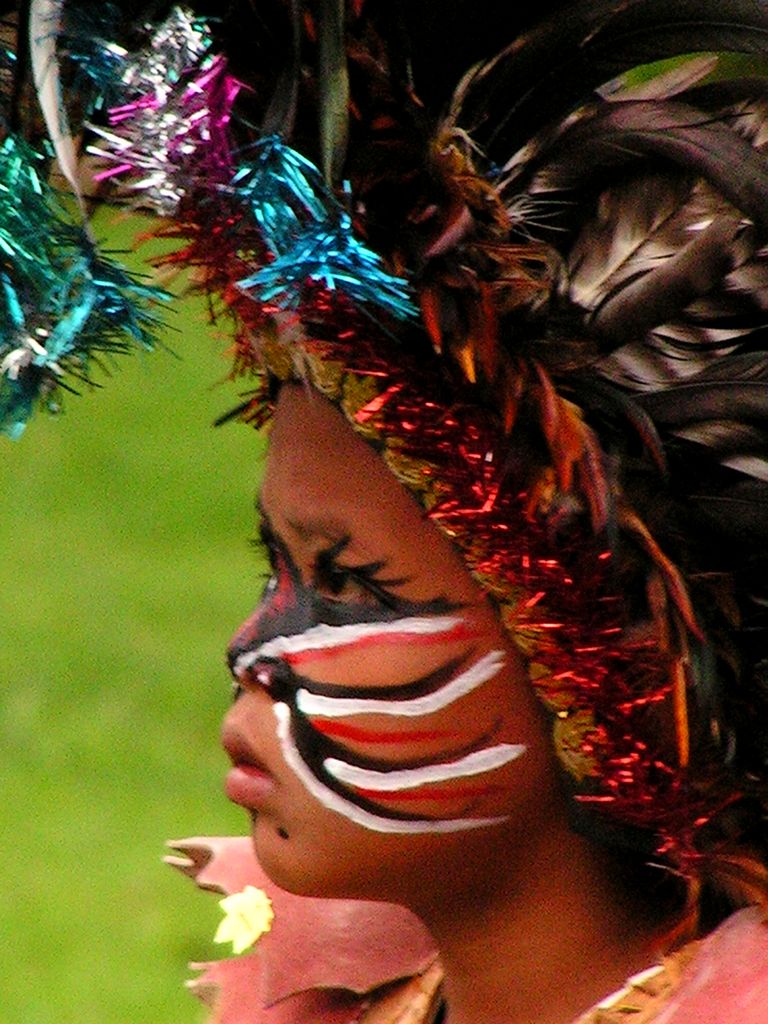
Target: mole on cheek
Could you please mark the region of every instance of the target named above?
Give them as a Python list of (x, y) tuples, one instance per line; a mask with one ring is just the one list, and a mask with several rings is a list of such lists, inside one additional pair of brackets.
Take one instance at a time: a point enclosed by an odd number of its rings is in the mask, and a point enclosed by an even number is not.
[(280, 838), (288, 840), (289, 836), (287, 830), (282, 827), (277, 827), (277, 833)]

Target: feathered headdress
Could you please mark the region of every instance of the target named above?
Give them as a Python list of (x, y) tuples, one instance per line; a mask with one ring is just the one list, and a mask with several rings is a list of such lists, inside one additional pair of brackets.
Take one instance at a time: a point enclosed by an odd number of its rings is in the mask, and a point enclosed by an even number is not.
[[(61, 167), (87, 203), (101, 198), (157, 210), (160, 235), (181, 240), (167, 264), (192, 267), (216, 314), (234, 318), (235, 376), (257, 375), (234, 414), (259, 424), (269, 415), (269, 380), (304, 378), (338, 404), (460, 550), (527, 658), (534, 686), (552, 713), (556, 749), (572, 785), (582, 825), (663, 858), (689, 882), (692, 915), (702, 885), (713, 880), (741, 900), (768, 900), (766, 813), (768, 802), (768, 341), (768, 6), (744, 0), (591, 0), (561, 5), (536, 26), (492, 3), (466, 5), (333, 0), (234, 2), (206, 21), (205, 5), (114, 9), (90, 2), (32, 2), (31, 62)], [(147, 314), (127, 299), (155, 297), (101, 262), (89, 238), (59, 219), (37, 157), (19, 133), (25, 122), (36, 144), (37, 118), (23, 117), (25, 68), (11, 70), (3, 179), (33, 198), (34, 220), (4, 219), (2, 292), (7, 308), (0, 414), (6, 430), (17, 432), (36, 395), (47, 402), (68, 371), (85, 376), (95, 352), (134, 340), (147, 344)], [(72, 164), (70, 135), (80, 139), (81, 161)]]

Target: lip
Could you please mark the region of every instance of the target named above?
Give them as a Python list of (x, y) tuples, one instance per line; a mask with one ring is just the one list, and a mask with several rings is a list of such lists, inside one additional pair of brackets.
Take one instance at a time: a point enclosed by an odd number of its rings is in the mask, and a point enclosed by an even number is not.
[(231, 801), (250, 810), (256, 810), (263, 806), (275, 788), (275, 781), (269, 773), (256, 765), (245, 763), (236, 763), (227, 774), (225, 781), (225, 793)]
[(225, 793), (231, 801), (250, 810), (255, 810), (262, 806), (275, 789), (276, 784), (274, 778), (255, 754), (240, 733), (225, 727), (222, 736), (222, 743), (233, 764), (225, 779)]

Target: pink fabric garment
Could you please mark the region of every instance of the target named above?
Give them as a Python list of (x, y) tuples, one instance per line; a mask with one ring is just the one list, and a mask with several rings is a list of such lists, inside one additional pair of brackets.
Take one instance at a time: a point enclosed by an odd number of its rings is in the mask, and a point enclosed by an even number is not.
[(735, 913), (706, 938), (684, 974), (682, 982), (672, 1000), (654, 1020), (654, 1024), (768, 1024), (768, 927), (759, 908), (751, 907)]
[[(213, 1009), (211, 1024), (356, 1024), (367, 1010), (370, 991), (425, 974), (437, 957), (431, 938), (419, 921), (405, 909), (387, 904), (345, 900), (329, 900), (295, 896), (282, 891), (267, 878), (254, 858), (249, 838), (199, 838), (170, 844), (176, 855), (167, 860), (195, 880), (200, 887), (228, 895), (252, 884), (266, 890), (273, 903), (276, 918), (271, 931), (261, 939), (254, 953), (195, 966), (203, 972), (189, 987)], [(671, 1001), (655, 1016), (653, 1024), (768, 1024), (768, 927), (759, 908), (737, 911), (702, 942)]]
[(252, 884), (268, 892), (276, 915), (272, 928), (259, 942), (253, 954), (192, 966), (203, 973), (189, 984), (191, 989), (215, 1010), (211, 1024), (352, 1024), (359, 1019), (369, 1002), (367, 994), (382, 986), (423, 974), (436, 959), (436, 950), (426, 929), (409, 911), (395, 905), (365, 901), (318, 899), (292, 895), (276, 887), (264, 873), (253, 855), (250, 838), (194, 838), (169, 844), (176, 853), (165, 859), (195, 880), (200, 887), (228, 895)]

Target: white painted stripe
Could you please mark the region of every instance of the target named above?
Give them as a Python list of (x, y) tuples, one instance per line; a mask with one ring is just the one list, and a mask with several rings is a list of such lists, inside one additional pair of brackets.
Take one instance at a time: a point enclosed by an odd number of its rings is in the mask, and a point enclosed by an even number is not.
[(234, 675), (240, 675), (260, 658), (276, 658), (317, 650), (327, 650), (348, 645), (377, 636), (385, 637), (390, 635), (439, 636), (450, 632), (464, 621), (461, 617), (435, 616), (429, 617), (410, 617), (387, 623), (356, 623), (339, 626), (320, 624), (310, 628), (301, 634), (273, 638), (254, 650), (240, 655), (235, 664)]
[(412, 769), (397, 769), (388, 771), (368, 770), (335, 758), (327, 758), (324, 762), (325, 769), (335, 778), (348, 785), (379, 791), (398, 791), (416, 788), (427, 784), (473, 776), (495, 770), (521, 756), (527, 750), (523, 744), (500, 744), (470, 754), (456, 761), (439, 763)]
[(277, 724), (277, 734), (286, 763), (313, 797), (324, 807), (367, 829), (377, 832), (395, 834), (448, 833), (486, 827), (502, 823), (507, 820), (506, 816), (495, 817), (424, 820), (407, 820), (393, 819), (373, 814), (360, 808), (337, 794), (321, 783), (312, 773), (303, 761), (291, 737), (290, 724), (290, 710), (286, 704), (277, 701), (273, 706)]
[(494, 649), (435, 692), (407, 700), (352, 698), (336, 698), (312, 693), (301, 687), (297, 692), (296, 702), (298, 710), (307, 715), (334, 718), (368, 714), (377, 714), (395, 716), (418, 717), (435, 713), (471, 692), (497, 674), (506, 663), (505, 653)]

